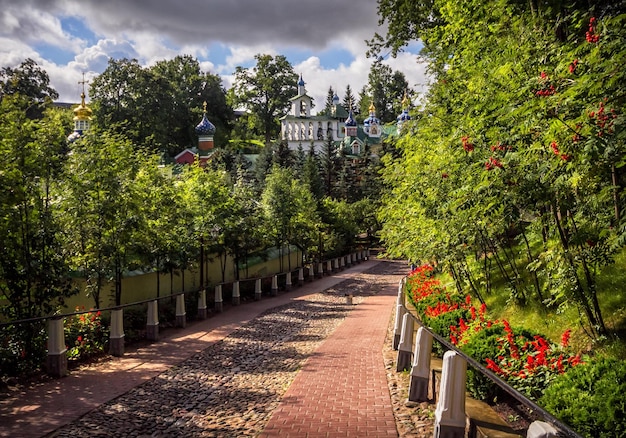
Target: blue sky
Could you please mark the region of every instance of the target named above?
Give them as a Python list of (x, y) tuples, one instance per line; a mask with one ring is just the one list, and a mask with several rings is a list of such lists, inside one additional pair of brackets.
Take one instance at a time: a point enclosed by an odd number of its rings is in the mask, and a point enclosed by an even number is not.
[[(27, 58), (33, 58), (50, 76), (51, 84), (60, 94), (60, 101), (75, 102), (79, 99), (82, 74), (89, 79), (101, 73), (106, 67), (109, 58), (136, 58), (143, 66), (184, 54), (193, 56), (200, 61), (202, 69), (221, 76), (225, 87), (230, 88), (233, 79), (232, 74), (237, 66), (252, 67), (255, 54), (285, 55), (296, 71), (303, 75), (308, 93), (318, 102), (323, 102), (330, 85), (341, 96), (348, 84), (356, 95), (365, 84), (372, 60), (366, 58), (366, 40), (372, 38), (375, 32), (385, 33), (379, 26), (375, 0), (361, 0), (357, 2), (273, 0), (185, 0), (176, 2), (169, 0), (108, 0), (104, 2), (94, 2), (71, 0), (0, 0), (0, 67), (15, 66)], [(385, 60), (394, 70), (402, 71), (413, 89), (422, 90), (426, 83), (423, 64), (417, 63), (418, 42), (413, 42), (406, 53)]]

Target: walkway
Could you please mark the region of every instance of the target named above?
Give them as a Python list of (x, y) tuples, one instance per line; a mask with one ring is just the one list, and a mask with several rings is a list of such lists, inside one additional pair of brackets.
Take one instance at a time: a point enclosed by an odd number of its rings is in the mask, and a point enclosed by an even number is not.
[[(232, 308), (209, 319), (172, 332), (168, 338), (106, 363), (72, 372), (68, 377), (43, 383), (0, 400), (0, 436), (15, 437), (62, 436), (254, 436), (264, 429), (264, 436), (397, 436), (381, 354), (382, 344), (393, 306), (399, 274), (385, 275), (398, 268), (398, 263), (369, 261), (278, 296)], [(355, 292), (355, 306), (346, 306), (343, 294), (348, 289)]]

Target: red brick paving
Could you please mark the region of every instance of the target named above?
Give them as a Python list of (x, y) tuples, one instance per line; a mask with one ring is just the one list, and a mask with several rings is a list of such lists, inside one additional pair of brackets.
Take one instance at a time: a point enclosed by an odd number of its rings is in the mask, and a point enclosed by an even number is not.
[(349, 313), (346, 319), (324, 342), (305, 364), (273, 413), (266, 428), (258, 437), (312, 438), (317, 437), (398, 437), (386, 376), (385, 367), (381, 353), (397, 290), (397, 282), (388, 286), (377, 295), (366, 298)]
[[(274, 414), (262, 436), (281, 436), (296, 437), (397, 436), (381, 351), (396, 291), (397, 281), (377, 296), (368, 297), (351, 312), (348, 317), (305, 365)], [(204, 321), (197, 322), (163, 336), (160, 341), (103, 364), (74, 371), (67, 377), (46, 382), (15, 392), (0, 400), (0, 437), (36, 437), (48, 434), (118, 396), (224, 338), (246, 322), (266, 310), (326, 289), (374, 266), (378, 261), (370, 261), (359, 264), (331, 277), (325, 277), (288, 293), (235, 307)]]

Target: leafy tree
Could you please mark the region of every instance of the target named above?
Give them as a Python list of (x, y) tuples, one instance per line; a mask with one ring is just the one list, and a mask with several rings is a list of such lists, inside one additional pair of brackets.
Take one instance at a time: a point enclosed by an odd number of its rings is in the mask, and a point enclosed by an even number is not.
[(624, 187), (618, 164), (624, 157), (624, 82), (613, 66), (623, 58), (623, 17), (616, 6), (600, 5), (596, 11), (604, 11), (602, 23), (583, 4), (566, 8), (559, 1), (552, 6), (506, 2), (506, 8), (478, 1), (463, 5), (446, 2), (408, 26), (419, 31), (434, 80), (423, 112), (413, 130), (398, 143), (404, 155), (386, 155), (385, 182), (393, 189), (386, 195), (381, 217), (385, 222), (383, 234), (392, 253), (416, 260), (436, 260), (449, 269), (459, 286), (479, 295), (482, 284), (488, 292), (495, 269), (510, 289), (511, 299), (523, 304), (531, 299), (553, 306), (576, 306), (585, 317), (587, 329), (598, 334), (606, 331), (597, 292), (596, 276), (623, 244), (620, 212)]
[[(0, 246), (0, 292), (3, 299), (0, 312), (9, 319), (23, 319), (49, 315), (62, 305), (65, 298), (75, 292), (69, 285), (69, 272), (61, 237), (62, 230), (55, 209), (56, 180), (62, 176), (65, 153), (65, 128), (62, 116), (58, 111), (46, 111), (41, 120), (33, 121), (27, 115), (27, 110), (32, 103), (30, 98), (17, 94), (5, 95), (0, 104)], [(35, 333), (28, 333), (30, 343)]]
[[(272, 238), (274, 244), (278, 247), (281, 254), (281, 271), (283, 270), (282, 261), (283, 246), (293, 244), (299, 247), (306, 254), (316, 238), (316, 226), (319, 221), (316, 214), (316, 207), (310, 192), (307, 187), (303, 186), (296, 177), (292, 170), (274, 165), (266, 180), (266, 186), (261, 199), (261, 203), (268, 235)], [(288, 269), (291, 270), (291, 262), (289, 257), (289, 264)]]
[(68, 160), (68, 178), (64, 181), (61, 202), (67, 235), (67, 244), (70, 249), (72, 263), (86, 279), (87, 292), (94, 300), (95, 307), (100, 307), (102, 300), (102, 288), (106, 281), (113, 281), (112, 297), (116, 306), (122, 303), (122, 279), (124, 272), (141, 266), (141, 261), (138, 257), (138, 232), (142, 223), (141, 217), (143, 210), (137, 177), (144, 163), (145, 154), (138, 150), (133, 143), (117, 134), (91, 128), (83, 137), (72, 144), (72, 152)]
[(58, 93), (50, 85), (49, 77), (46, 71), (40, 68), (34, 60), (27, 58), (16, 68), (4, 67), (0, 70), (0, 102), (5, 96), (20, 95), (28, 99), (31, 104), (25, 108), (25, 110), (29, 118), (34, 119), (43, 117), (43, 110), (59, 97)]
[(395, 121), (397, 116), (402, 110), (401, 103), (402, 99), (408, 88), (408, 83), (403, 73), (398, 71), (394, 71), (388, 66), (380, 62), (376, 62), (372, 64), (368, 77), (368, 90), (375, 108), (377, 117), (384, 123)]
[(233, 106), (243, 106), (251, 112), (249, 120), (257, 131), (264, 136), (266, 145), (271, 143), (272, 138), (276, 138), (281, 128), (277, 119), (288, 111), (290, 104), (290, 99), (298, 93), (296, 87), (298, 78), (291, 65), (284, 56), (280, 55), (273, 57), (269, 55), (257, 54), (255, 58), (257, 63), (252, 70), (238, 66), (235, 72), (235, 81), (232, 94)]

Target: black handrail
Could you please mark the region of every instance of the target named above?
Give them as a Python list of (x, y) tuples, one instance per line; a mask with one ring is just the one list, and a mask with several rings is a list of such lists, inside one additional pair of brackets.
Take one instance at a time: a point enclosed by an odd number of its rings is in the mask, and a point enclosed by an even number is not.
[(544, 419), (569, 437), (574, 438), (584, 438), (551, 414), (504, 381), (490, 370), (452, 344), (444, 338), (425, 325), (417, 316), (412, 313), (403, 305), (407, 311), (408, 314), (438, 342), (448, 349), (453, 351), (461, 356), (470, 366), (486, 376), (496, 384), (519, 402), (535, 411), (539, 412)]

